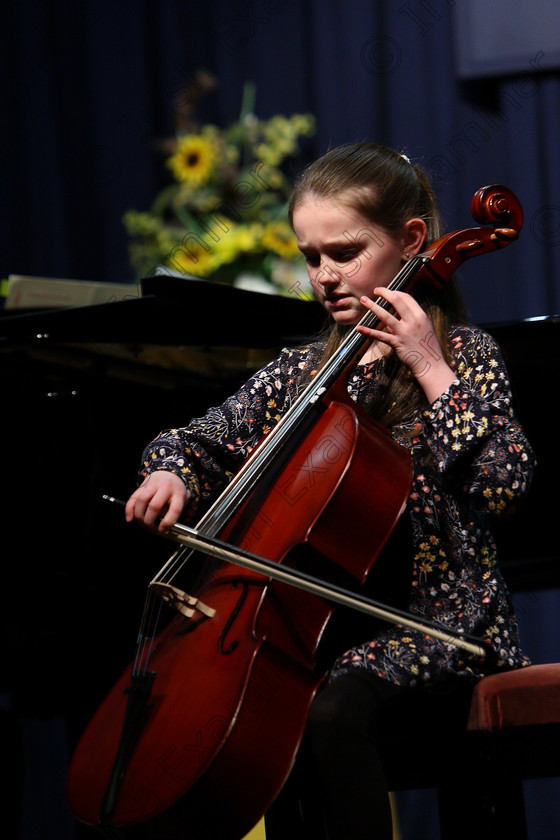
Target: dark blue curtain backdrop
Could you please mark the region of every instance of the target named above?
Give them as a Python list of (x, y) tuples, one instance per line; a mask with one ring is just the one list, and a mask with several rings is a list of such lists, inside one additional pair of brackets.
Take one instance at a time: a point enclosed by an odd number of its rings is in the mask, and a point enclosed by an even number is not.
[(449, 230), (472, 225), (469, 202), (478, 186), (501, 182), (518, 194), (526, 215), (521, 240), (498, 255), (470, 262), (463, 271), (463, 286), (473, 320), (492, 323), (560, 312), (560, 167), (558, 151), (560, 132), (560, 83), (557, 72), (547, 67), (546, 53), (537, 49), (520, 74), (461, 80), (457, 67), (457, 41), (469, 35), (456, 19), (453, 0), (409, 0), (343, 3), (338, 0), (206, 0), (66, 2), (24, 2), (9, 5), (3, 14), (1, 159), (2, 163), (0, 276), (15, 273), (117, 281), (131, 280), (122, 215), (127, 208), (147, 209), (164, 177), (155, 143), (174, 130), (174, 96), (204, 67), (216, 75), (220, 87), (203, 102), (202, 116), (222, 125), (239, 114), (243, 84), (249, 79), (257, 84), (256, 111), (265, 118), (276, 113), (311, 112), (317, 117), (318, 133), (304, 152), (311, 158), (333, 145), (368, 138), (403, 150), (432, 174)]
[[(203, 119), (222, 125), (238, 116), (245, 81), (256, 82), (256, 112), (265, 118), (278, 113), (312, 112), (317, 120), (317, 135), (306, 145), (300, 165), (337, 144), (368, 139), (401, 149), (431, 174), (449, 230), (474, 225), (469, 210), (472, 194), (483, 185), (500, 182), (517, 193), (525, 210), (525, 223), (519, 241), (500, 253), (472, 260), (464, 267), (462, 285), (473, 321), (489, 324), (560, 313), (560, 79), (541, 46), (526, 56), (516, 74), (461, 78), (458, 69), (458, 47), (469, 34), (456, 16), (455, 0), (160, 0), (49, 0), (24, 0), (3, 7), (0, 61), (0, 232), (0, 277), (13, 273), (80, 279), (132, 282), (122, 215), (128, 208), (147, 209), (164, 181), (156, 142), (174, 131), (174, 98), (206, 68), (220, 84), (200, 105)], [(29, 802), (42, 802), (43, 814), (28, 810), (24, 840), (73, 837), (73, 828), (66, 821), (52, 756), (60, 742), (56, 720), (42, 732), (46, 747), (35, 738), (39, 783), (28, 792)], [(525, 647), (536, 662), (559, 661), (558, 597), (554, 589), (517, 594)], [(559, 794), (537, 784), (528, 786), (532, 840), (549, 840), (560, 835)], [(437, 839), (433, 798), (402, 797), (402, 840)], [(515, 29), (515, 3), (506, 4), (508, 28), (522, 41), (523, 33)], [(548, 26), (560, 33), (560, 7)], [(449, 744), (450, 771), (459, 759)]]

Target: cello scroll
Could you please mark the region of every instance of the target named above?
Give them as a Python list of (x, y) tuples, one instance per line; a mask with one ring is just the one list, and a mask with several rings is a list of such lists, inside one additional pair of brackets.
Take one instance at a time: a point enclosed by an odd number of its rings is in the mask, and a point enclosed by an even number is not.
[(523, 210), (518, 198), (510, 189), (500, 185), (489, 185), (479, 189), (472, 198), (470, 208), (473, 219), (485, 226), (469, 228), (448, 234), (435, 241), (432, 246), (416, 258), (424, 260), (424, 269), (419, 272), (418, 281), (425, 279), (440, 289), (466, 259), (503, 248), (518, 238), (523, 222)]

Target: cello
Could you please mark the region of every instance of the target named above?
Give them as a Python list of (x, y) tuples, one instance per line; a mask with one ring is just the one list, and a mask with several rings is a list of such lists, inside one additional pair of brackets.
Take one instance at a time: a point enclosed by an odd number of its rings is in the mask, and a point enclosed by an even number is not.
[[(171, 534), (181, 545), (149, 585), (135, 658), (99, 708), (80, 739), (68, 772), (67, 799), (71, 813), (81, 822), (94, 826), (108, 837), (173, 840), (239, 840), (259, 821), (283, 786), (297, 754), (313, 699), (322, 682), (319, 652), (338, 603), (431, 634), (481, 657), (491, 655), (481, 640), (453, 636), (449, 628), (433, 625), (361, 597), (359, 592), (404, 509), (412, 480), (409, 452), (347, 396), (347, 378), (370, 340), (353, 328), (334, 355), (315, 376), (291, 408), (263, 440), (194, 529), (176, 524)], [(471, 201), (471, 216), (482, 225), (446, 235), (405, 264), (388, 288), (409, 291), (423, 284), (440, 289), (467, 258), (501, 249), (517, 238), (524, 218), (517, 197), (502, 185), (479, 189)], [(360, 489), (373, 472), (383, 491), (374, 508), (360, 504)], [(198, 570), (188, 593), (181, 579), (188, 562)], [(158, 629), (166, 604), (174, 609), (164, 630)], [(368, 311), (359, 324), (375, 327), (378, 320)]]

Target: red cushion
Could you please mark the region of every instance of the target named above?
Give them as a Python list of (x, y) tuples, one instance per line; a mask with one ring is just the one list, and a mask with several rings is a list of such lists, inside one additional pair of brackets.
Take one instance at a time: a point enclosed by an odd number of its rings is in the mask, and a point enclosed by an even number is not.
[(517, 670), (491, 675), (482, 679), (475, 687), (471, 703), (468, 725), (468, 730), (497, 730), (513, 727), (560, 722), (560, 663), (530, 666)]

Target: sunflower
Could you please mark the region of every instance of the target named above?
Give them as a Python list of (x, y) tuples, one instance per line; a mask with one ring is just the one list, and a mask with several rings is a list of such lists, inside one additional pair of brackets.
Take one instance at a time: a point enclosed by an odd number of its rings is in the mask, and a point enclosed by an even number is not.
[(207, 182), (213, 172), (215, 156), (212, 144), (206, 137), (194, 134), (187, 134), (178, 141), (175, 153), (168, 159), (167, 164), (172, 171), (177, 181), (181, 182), (190, 186), (197, 187)]

